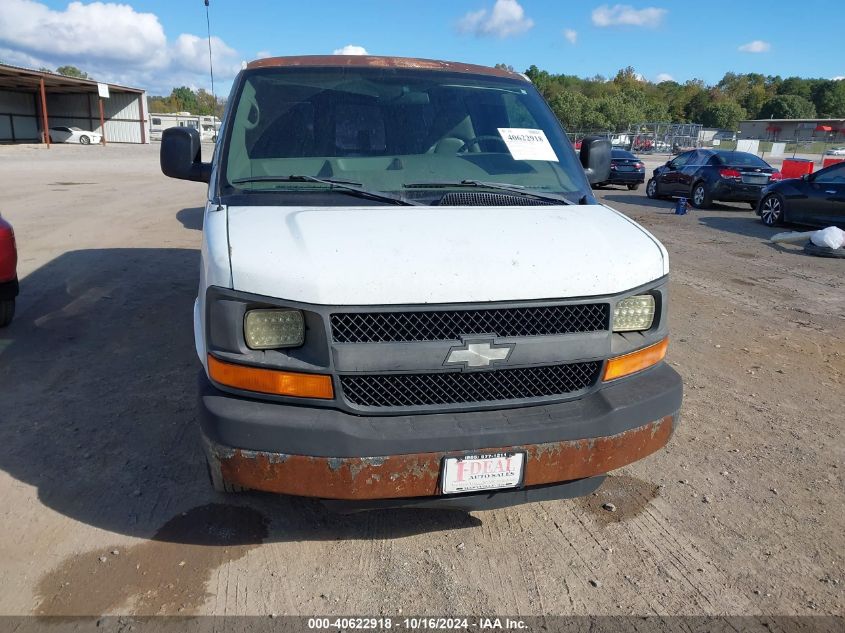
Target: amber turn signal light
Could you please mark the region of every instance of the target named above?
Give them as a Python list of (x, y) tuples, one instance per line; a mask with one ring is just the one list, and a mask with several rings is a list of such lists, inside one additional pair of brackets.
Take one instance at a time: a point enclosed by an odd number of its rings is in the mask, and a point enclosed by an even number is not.
[(208, 370), (210, 378), (220, 384), (242, 390), (284, 396), (324, 399), (333, 399), (333, 389), (331, 377), (326, 375), (290, 372), (246, 366), (221, 361), (208, 354)]
[(617, 357), (609, 359), (606, 365), (603, 376), (603, 381), (609, 381), (629, 375), (655, 365), (664, 359), (666, 355), (668, 347), (668, 337), (655, 344), (637, 351)]

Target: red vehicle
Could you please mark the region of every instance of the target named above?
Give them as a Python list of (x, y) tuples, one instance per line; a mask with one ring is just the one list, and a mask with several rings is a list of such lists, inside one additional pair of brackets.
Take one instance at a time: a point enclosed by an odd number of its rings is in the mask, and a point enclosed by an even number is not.
[(16, 271), (17, 255), (14, 233), (11, 225), (0, 216), (0, 327), (7, 326), (13, 318), (15, 306), (15, 299), (19, 289)]

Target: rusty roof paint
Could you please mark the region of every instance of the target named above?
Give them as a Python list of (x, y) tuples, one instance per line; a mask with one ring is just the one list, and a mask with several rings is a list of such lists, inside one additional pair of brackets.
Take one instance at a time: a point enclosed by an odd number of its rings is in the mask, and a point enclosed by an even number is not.
[(455, 62), (415, 58), (360, 55), (315, 55), (311, 56), (297, 56), (265, 58), (253, 61), (247, 65), (247, 69), (274, 67), (319, 67), (352, 68), (361, 67), (407, 69), (432, 70), (487, 75), (527, 81), (525, 77), (518, 73), (486, 66)]

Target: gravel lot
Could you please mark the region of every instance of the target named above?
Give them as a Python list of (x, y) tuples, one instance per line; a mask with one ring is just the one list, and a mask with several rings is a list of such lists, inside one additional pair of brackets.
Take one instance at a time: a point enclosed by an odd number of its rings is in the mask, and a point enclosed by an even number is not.
[(198, 363), (193, 350), (191, 307), (197, 288), (203, 185), (166, 180), (158, 171), (157, 146), (0, 147), (1, 212), (14, 224), (18, 238), (22, 289), (16, 321), (0, 335), (0, 614), (444, 614), (842, 614), (845, 609), (845, 509), (843, 419), (845, 355), (845, 262), (806, 256), (799, 247), (771, 245), (767, 230), (744, 204), (674, 216), (669, 202), (650, 202), (641, 190), (603, 189), (599, 197), (649, 228), (667, 246), (672, 260), (672, 342), (669, 360), (684, 377), (686, 392), (682, 423), (666, 450), (612, 475), (593, 497), (466, 515), (441, 511), (393, 511), (334, 517), (315, 502), (254, 493), (225, 498), (211, 492), (196, 439), (193, 402)]

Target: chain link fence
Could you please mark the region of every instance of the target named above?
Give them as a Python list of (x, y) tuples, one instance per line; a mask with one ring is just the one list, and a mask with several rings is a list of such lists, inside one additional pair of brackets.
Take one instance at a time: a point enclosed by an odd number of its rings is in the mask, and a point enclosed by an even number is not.
[(626, 128), (619, 130), (580, 130), (569, 133), (570, 140), (578, 147), (582, 139), (587, 136), (597, 136), (608, 138), (614, 147), (642, 154), (670, 154), (701, 146), (701, 133), (703, 128), (702, 124), (688, 123), (654, 122), (644, 122), (630, 125)]

